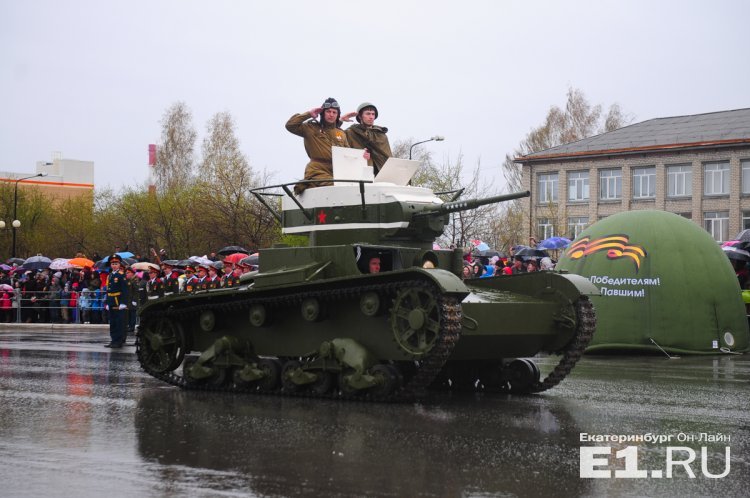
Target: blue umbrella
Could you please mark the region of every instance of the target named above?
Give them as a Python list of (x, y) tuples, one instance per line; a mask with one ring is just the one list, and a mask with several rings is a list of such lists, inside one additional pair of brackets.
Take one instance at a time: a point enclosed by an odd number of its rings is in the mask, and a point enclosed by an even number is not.
[(559, 249), (564, 248), (571, 244), (571, 240), (564, 237), (551, 237), (538, 243), (536, 247), (540, 249)]

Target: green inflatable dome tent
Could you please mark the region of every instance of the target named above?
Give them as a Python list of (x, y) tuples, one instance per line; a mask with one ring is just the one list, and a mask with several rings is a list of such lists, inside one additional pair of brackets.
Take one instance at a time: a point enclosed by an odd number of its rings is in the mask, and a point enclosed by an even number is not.
[(728, 258), (706, 231), (692, 222), (677, 215), (661, 211), (646, 210), (619, 213), (597, 222), (583, 232), (565, 251), (557, 265), (558, 269), (585, 276), (600, 289), (601, 295), (592, 297), (598, 316), (597, 331), (587, 351), (616, 350), (658, 350), (651, 339), (666, 351), (684, 354), (715, 354), (728, 351), (748, 351), (750, 344), (750, 334), (740, 288)]

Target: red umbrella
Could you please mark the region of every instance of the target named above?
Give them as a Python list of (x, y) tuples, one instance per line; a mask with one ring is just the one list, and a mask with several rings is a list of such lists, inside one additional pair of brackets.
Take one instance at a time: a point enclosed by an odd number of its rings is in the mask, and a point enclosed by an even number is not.
[(224, 258), (223, 262), (226, 264), (230, 263), (233, 264), (237, 264), (239, 261), (248, 256), (247, 254), (239, 252), (235, 252), (237, 253), (230, 254)]

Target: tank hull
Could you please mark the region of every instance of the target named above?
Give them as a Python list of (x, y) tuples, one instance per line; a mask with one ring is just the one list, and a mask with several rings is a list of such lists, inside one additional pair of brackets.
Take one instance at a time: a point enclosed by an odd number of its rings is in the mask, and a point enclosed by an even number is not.
[[(143, 368), (156, 377), (180, 387), (358, 399), (391, 400), (413, 399), (433, 387), (466, 385), (492, 390), (540, 391), (546, 388), (532, 365), (520, 368), (512, 360), (544, 352), (568, 355), (580, 349), (579, 339), (589, 337), (594, 325), (581, 317), (586, 294), (595, 290), (567, 275), (544, 273), (463, 281), (450, 270), (414, 268), (412, 259), (421, 257), (423, 251), (410, 248), (395, 251), (388, 272), (363, 275), (356, 265), (362, 246), (334, 246), (307, 249), (273, 249), (261, 253), (261, 265), (268, 263), (272, 269), (246, 277), (240, 287), (175, 295), (149, 302), (141, 311), (137, 353)], [(449, 253), (437, 258), (448, 265), (455, 258)], [(295, 261), (294, 266), (269, 263)]]

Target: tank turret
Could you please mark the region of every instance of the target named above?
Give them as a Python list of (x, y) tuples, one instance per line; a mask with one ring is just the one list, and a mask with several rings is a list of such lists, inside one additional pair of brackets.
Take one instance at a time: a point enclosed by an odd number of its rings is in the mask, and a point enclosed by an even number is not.
[[(281, 221), (283, 233), (309, 235), (311, 246), (360, 243), (407, 246), (425, 249), (431, 248), (434, 240), (442, 234), (451, 213), (473, 209), (486, 205), (509, 201), (529, 196), (530, 192), (526, 191), (490, 197), (446, 202), (426, 188), (360, 181), (355, 184), (347, 181), (330, 186), (308, 189), (299, 197), (293, 196), (286, 185), (278, 186), (289, 193), (282, 199), (282, 213), (275, 216)], [(253, 191), (260, 199), (268, 192), (267, 188)]]

